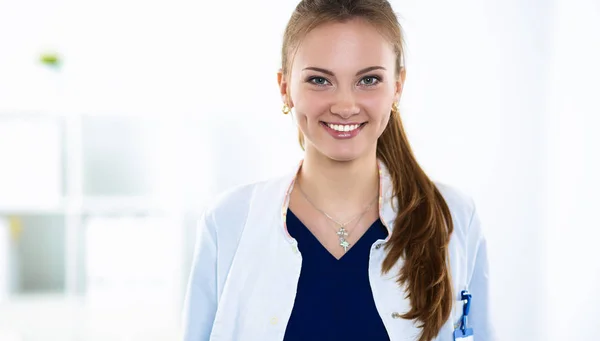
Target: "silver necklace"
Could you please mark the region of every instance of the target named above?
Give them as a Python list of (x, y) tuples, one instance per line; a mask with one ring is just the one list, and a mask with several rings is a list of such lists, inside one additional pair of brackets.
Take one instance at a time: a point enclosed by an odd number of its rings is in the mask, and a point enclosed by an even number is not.
[(354, 216), (345, 223), (341, 223), (322, 210), (317, 207), (309, 198), (307, 194), (303, 190), (299, 183), (298, 187), (301, 193), (304, 197), (313, 207), (339, 226), (339, 229), (334, 229), (339, 238), (339, 245), (343, 248), (345, 253), (351, 244), (345, 239), (349, 236), (349, 232), (344, 228), (351, 222), (358, 217), (360, 217), (356, 224), (365, 215), (375, 202), (377, 198), (377, 195), (364, 210)]

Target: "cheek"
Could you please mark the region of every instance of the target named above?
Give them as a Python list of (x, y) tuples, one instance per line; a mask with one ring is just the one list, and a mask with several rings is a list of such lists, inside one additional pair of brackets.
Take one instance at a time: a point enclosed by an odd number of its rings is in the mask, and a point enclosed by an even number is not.
[(375, 121), (385, 121), (389, 115), (391, 111), (391, 107), (388, 107), (385, 103), (389, 102), (387, 98), (377, 97), (373, 97), (363, 101), (363, 105), (369, 114), (371, 119)]
[(390, 114), (386, 114), (382, 119), (381, 121), (381, 125), (380, 129), (382, 133), (384, 131), (387, 126), (391, 118), (391, 116)]
[(298, 117), (305, 117), (308, 119), (312, 119), (322, 115), (328, 112), (329, 108), (328, 102), (325, 96), (314, 91), (310, 91), (299, 89), (296, 93), (295, 101), (294, 99), (295, 112)]

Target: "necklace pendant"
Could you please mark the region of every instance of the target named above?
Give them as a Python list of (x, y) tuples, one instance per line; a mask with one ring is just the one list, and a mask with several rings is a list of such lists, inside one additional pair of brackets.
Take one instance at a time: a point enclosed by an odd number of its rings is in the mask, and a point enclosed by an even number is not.
[(345, 237), (349, 235), (348, 234), (343, 225), (342, 225), (337, 233), (337, 234), (339, 237), (340, 243), (339, 245), (344, 248), (345, 253), (350, 245), (346, 240)]
[(341, 238), (340, 239), (340, 245), (342, 248), (343, 246), (345, 253), (350, 245), (345, 239)]

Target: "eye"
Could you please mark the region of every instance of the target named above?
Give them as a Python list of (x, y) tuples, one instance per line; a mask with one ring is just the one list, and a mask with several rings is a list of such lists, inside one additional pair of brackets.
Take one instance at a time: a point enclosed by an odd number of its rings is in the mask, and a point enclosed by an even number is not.
[(361, 82), (366, 80), (365, 84), (364, 82), (363, 84), (367, 86), (374, 86), (381, 82), (381, 78), (379, 76), (375, 76), (374, 75), (370, 76), (367, 76), (362, 79)]
[[(328, 82), (325, 78), (321, 77), (312, 77), (307, 80), (307, 81), (312, 84), (320, 86), (324, 86), (326, 81), (328, 84)], [(313, 82), (315, 80), (318, 82)]]

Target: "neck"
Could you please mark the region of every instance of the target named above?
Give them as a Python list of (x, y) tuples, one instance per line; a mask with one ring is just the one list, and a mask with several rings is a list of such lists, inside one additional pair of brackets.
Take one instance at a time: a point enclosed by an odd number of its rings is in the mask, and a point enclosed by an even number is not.
[(350, 161), (335, 161), (319, 153), (311, 153), (307, 152), (298, 175), (297, 181), (315, 205), (329, 214), (339, 217), (347, 217), (363, 210), (379, 193), (379, 178), (376, 155), (375, 153)]

